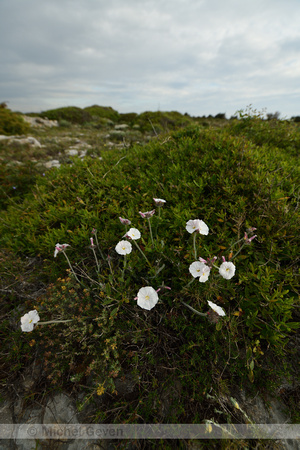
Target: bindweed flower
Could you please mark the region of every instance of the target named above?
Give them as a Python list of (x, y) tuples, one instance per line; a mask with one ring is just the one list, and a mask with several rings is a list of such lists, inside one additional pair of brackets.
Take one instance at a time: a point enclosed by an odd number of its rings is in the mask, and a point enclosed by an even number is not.
[(192, 276), (195, 278), (199, 277), (199, 281), (202, 282), (206, 282), (208, 279), (210, 272), (210, 268), (202, 262), (198, 261), (195, 261), (190, 265), (189, 270)]
[(37, 310), (33, 310), (28, 313), (27, 313), (22, 317), (21, 318), (21, 327), (22, 331), (27, 332), (29, 332), (33, 330), (34, 329), (34, 325), (40, 320), (39, 314), (38, 314)]
[(154, 201), (157, 206), (163, 206), (166, 202), (166, 200), (158, 198), (153, 198)]
[(128, 219), (119, 217), (120, 222), (125, 225), (130, 225), (131, 223), (132, 222)]
[(93, 238), (91, 236), (90, 241), (91, 243), (90, 248), (93, 249), (96, 247), (94, 244)]
[(157, 303), (159, 298), (157, 293), (153, 287), (149, 286), (140, 289), (137, 295), (137, 304), (142, 308), (147, 310), (151, 310)]
[(202, 220), (196, 219), (194, 220), (189, 220), (186, 224), (186, 230), (191, 234), (196, 231), (197, 232), (204, 235), (208, 235), (209, 231), (209, 229), (207, 225)]
[(131, 239), (136, 240), (140, 238), (141, 236), (141, 234), (139, 230), (135, 228), (130, 228), (130, 229), (126, 234), (125, 236)]
[(224, 262), (221, 265), (219, 269), (219, 272), (222, 277), (228, 280), (232, 278), (234, 276), (235, 272), (235, 265), (231, 262), (226, 262), (224, 258), (223, 257)]
[(224, 316), (226, 315), (224, 311), (221, 307), (218, 306), (214, 303), (210, 301), (208, 301), (208, 303), (211, 309), (215, 312), (220, 316)]
[(126, 255), (131, 253), (132, 249), (132, 246), (130, 242), (123, 240), (116, 245), (115, 250), (116, 250), (118, 254), (122, 255)]
[(57, 243), (55, 246), (54, 257), (56, 257), (59, 252), (64, 252), (69, 245), (70, 244), (61, 244)]
[(247, 233), (245, 231), (244, 238), (246, 244), (251, 244), (251, 241), (257, 237), (257, 235), (255, 235), (249, 238)]
[(139, 214), (140, 214), (142, 218), (148, 218), (152, 217), (155, 213), (155, 209), (151, 210), (153, 211), (148, 211), (144, 213), (140, 211), (139, 210)]

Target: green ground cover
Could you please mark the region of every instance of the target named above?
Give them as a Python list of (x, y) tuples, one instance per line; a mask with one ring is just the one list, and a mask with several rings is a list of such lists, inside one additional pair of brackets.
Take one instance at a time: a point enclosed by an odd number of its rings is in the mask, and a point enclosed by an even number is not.
[[(213, 417), (216, 422), (230, 421), (230, 415), (217, 409), (213, 400), (232, 393), (236, 387), (246, 386), (254, 392), (275, 386), (282, 376), (300, 368), (294, 343), (299, 329), (299, 162), (300, 134), (296, 125), (287, 121), (266, 121), (255, 115), (247, 115), (238, 120), (218, 122), (218, 126), (203, 126), (200, 122), (181, 115), (181, 128), (174, 126), (176, 115), (165, 117), (152, 115), (150, 121), (130, 114), (130, 126), (139, 122), (144, 131), (156, 130), (150, 142), (109, 150), (97, 144), (90, 126), (75, 129), (89, 136), (101, 158), (74, 159), (74, 164), (32, 175), (32, 184), (16, 197), (7, 190), (0, 221), (1, 249), (1, 285), (3, 314), (0, 329), (2, 341), (2, 386), (6, 386), (18, 377), (37, 356), (43, 360), (45, 375), (40, 387), (52, 386), (73, 390), (86, 388), (86, 400), (107, 394), (111, 412), (103, 412), (93, 419), (119, 423), (162, 421), (161, 393), (180, 382), (180, 392), (171, 398), (170, 412), (162, 419), (168, 422), (199, 423)], [(125, 228), (118, 217), (127, 218), (142, 234), (125, 259), (114, 248), (124, 238)], [(218, 257), (206, 283), (193, 280), (189, 267), (198, 258), (210, 259)], [(149, 312), (138, 306), (136, 299), (139, 289), (146, 285), (158, 290), (159, 302)], [(41, 321), (70, 321), (37, 326), (31, 333), (21, 332), (20, 317), (34, 308), (38, 311)], [(137, 387), (129, 402), (126, 396), (116, 395), (115, 379), (130, 374)], [(192, 219), (201, 219), (210, 228), (207, 235), (188, 233), (185, 223)], [(209, 311), (208, 300), (222, 307), (227, 315), (211, 320), (198, 314)], [(223, 257), (234, 264), (237, 271), (231, 279), (225, 279), (218, 273)], [(57, 243), (70, 245), (66, 252), (72, 271), (63, 251), (54, 258), (54, 248)], [(251, 227), (255, 227), (256, 238), (249, 243), (244, 237)], [(159, 212), (152, 198), (164, 198), (166, 202)], [(155, 214), (148, 221), (138, 213), (153, 210)], [(92, 236), (95, 246), (90, 248)]]

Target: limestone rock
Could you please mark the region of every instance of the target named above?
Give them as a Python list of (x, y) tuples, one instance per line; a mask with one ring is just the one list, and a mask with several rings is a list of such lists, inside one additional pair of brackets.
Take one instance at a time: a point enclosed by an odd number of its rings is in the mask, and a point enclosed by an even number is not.
[(23, 115), (23, 119), (33, 127), (54, 127), (58, 127), (58, 121), (54, 120), (50, 120), (46, 118), (34, 117)]

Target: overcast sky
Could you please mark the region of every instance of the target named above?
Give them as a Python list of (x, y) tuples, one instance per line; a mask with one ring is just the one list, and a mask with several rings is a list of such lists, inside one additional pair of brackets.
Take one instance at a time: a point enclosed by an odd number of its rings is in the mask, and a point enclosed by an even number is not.
[(196, 116), (224, 113), (229, 117), (250, 104), (259, 110), (267, 107), (267, 112), (279, 111), (282, 118), (300, 114), (300, 0), (83, 0), (0, 0), (0, 102), (7, 101), (10, 109), (25, 112), (37, 112), (63, 106), (87, 107), (95, 104), (112, 107), (120, 112), (169, 111), (174, 110)]

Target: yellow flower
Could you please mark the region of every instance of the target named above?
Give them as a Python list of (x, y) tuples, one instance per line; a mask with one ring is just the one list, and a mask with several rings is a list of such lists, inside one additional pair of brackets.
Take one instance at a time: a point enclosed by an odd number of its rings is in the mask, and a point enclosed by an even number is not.
[(99, 384), (97, 388), (97, 395), (99, 396), (103, 395), (105, 391), (104, 384), (104, 383), (100, 384)]

